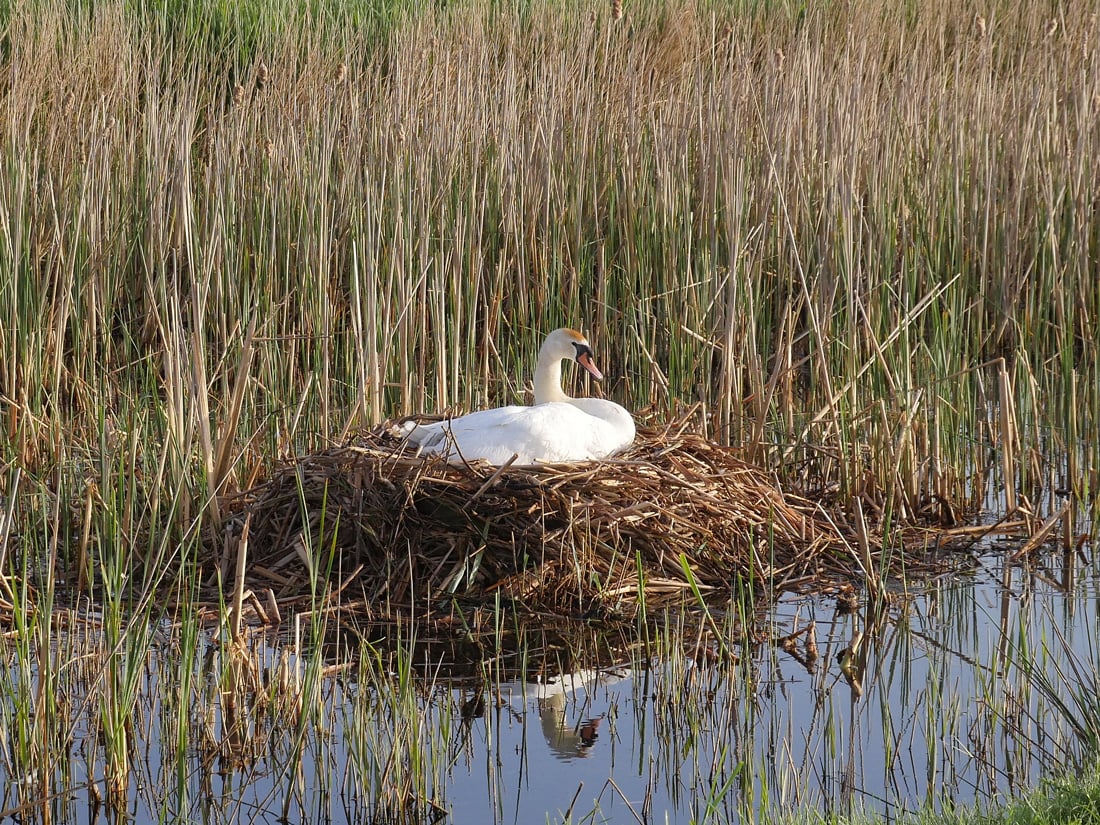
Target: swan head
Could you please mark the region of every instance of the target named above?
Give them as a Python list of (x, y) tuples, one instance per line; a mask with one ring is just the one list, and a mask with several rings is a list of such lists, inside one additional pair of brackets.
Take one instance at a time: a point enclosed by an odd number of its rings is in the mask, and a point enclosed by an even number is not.
[(566, 360), (573, 360), (597, 380), (602, 380), (603, 376), (594, 363), (591, 348), (586, 338), (575, 330), (567, 328), (559, 328), (549, 334), (540, 348), (534, 379), (535, 404), (569, 401), (569, 397), (563, 390), (561, 384), (561, 361)]
[(586, 338), (580, 333), (575, 330), (567, 328), (559, 328), (550, 333), (540, 349), (539, 356), (539, 362), (559, 361), (568, 359), (576, 362), (597, 380), (603, 380), (603, 375), (595, 365), (591, 348)]

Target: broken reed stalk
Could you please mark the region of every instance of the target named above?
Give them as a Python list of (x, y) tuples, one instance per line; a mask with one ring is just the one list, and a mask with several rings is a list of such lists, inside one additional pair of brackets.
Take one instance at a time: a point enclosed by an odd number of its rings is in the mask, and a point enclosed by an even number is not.
[(864, 574), (869, 589), (875, 594), (876, 598), (882, 596), (884, 592), (883, 583), (872, 557), (871, 541), (862, 501), (858, 496), (854, 501), (854, 509), (855, 535), (860, 552), (857, 561)]
[(238, 543), (232, 604), (231, 623), (232, 639), (240, 639), (247, 565), (249, 537), (251, 524), (251, 513), (245, 517)]
[(999, 417), (1001, 433), (1002, 455), (1006, 513), (1015, 513), (1018, 505), (1015, 486), (1015, 435), (1012, 387), (1003, 357), (998, 366), (999, 394)]
[(213, 491), (220, 491), (230, 472), (231, 460), (235, 445), (233, 435), (237, 432), (246, 391), (249, 385), (254, 341), (258, 315), (252, 316), (242, 344), (236, 376), (226, 417), (219, 428), (219, 437), (209, 484)]
[(1059, 525), (1063, 523), (1066, 516), (1070, 511), (1070, 506), (1067, 500), (1060, 509), (1043, 522), (1043, 524), (1033, 531), (1027, 541), (1009, 556), (1009, 564), (1014, 563), (1026, 557), (1045, 543)]

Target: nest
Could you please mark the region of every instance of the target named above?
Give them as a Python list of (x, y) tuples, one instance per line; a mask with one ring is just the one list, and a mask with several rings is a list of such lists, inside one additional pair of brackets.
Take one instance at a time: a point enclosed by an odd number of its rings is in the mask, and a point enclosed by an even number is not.
[(375, 617), (424, 613), (443, 600), (504, 601), (529, 610), (630, 615), (643, 598), (648, 606), (670, 599), (762, 588), (798, 589), (851, 577), (854, 544), (815, 502), (784, 493), (773, 475), (742, 460), (736, 450), (712, 444), (680, 422), (662, 429), (640, 428), (634, 446), (616, 458), (596, 463), (515, 468), (457, 467), (412, 455), (384, 425), (347, 446), (307, 457), (223, 504), (237, 530), (236, 541), (224, 542), (223, 567), (231, 549), (247, 539), (246, 581), (251, 590), (270, 590), (279, 601), (326, 588), (362, 604)]

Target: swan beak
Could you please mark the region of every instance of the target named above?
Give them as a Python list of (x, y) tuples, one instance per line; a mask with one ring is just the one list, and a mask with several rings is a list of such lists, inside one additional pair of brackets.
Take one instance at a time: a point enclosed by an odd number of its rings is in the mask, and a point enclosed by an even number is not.
[(591, 352), (587, 350), (581, 350), (576, 357), (576, 361), (597, 380), (603, 380), (603, 375), (594, 364), (592, 357)]

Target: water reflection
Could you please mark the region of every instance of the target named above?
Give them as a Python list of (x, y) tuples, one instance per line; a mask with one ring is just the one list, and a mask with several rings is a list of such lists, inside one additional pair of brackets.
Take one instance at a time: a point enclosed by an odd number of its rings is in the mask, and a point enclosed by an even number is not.
[(531, 700), (535, 702), (541, 730), (552, 756), (565, 761), (590, 756), (600, 734), (600, 729), (607, 716), (606, 688), (629, 679), (632, 672), (627, 666), (612, 669), (584, 670), (571, 673), (553, 675), (536, 682), (516, 682), (503, 686), (501, 693), (510, 696), (513, 704), (518, 704), (526, 710)]
[[(950, 574), (850, 611), (836, 598), (787, 597), (750, 629), (732, 615), (681, 613), (623, 645), (597, 644), (599, 630), (574, 647), (541, 643), (471, 658), (465, 668), (445, 669), (454, 653), (425, 650), (387, 658), (377, 646), (353, 644), (343, 650), (363, 651), (358, 662), (331, 675), (313, 670), (286, 645), (257, 640), (247, 669), (211, 637), (200, 640), (181, 665), (179, 641), (166, 633), (145, 668), (129, 760), (128, 815), (137, 823), (183, 818), (211, 823), (276, 821), (513, 823), (578, 821), (739, 822), (807, 810), (846, 814), (874, 810), (891, 818), (923, 805), (948, 806), (1024, 790), (1045, 772), (1071, 763), (1097, 742), (1097, 574), (1076, 552), (1010, 564), (1013, 550), (990, 544)], [(76, 680), (58, 711), (69, 714), (71, 743), (52, 767), (53, 800), (20, 811), (59, 822), (93, 822), (108, 815), (93, 790), (105, 783), (104, 748), (94, 709), (77, 691), (103, 678), (92, 671)], [(27, 805), (17, 750), (10, 743), (0, 758), (1, 808)], [(22, 735), (15, 687), (28, 680), (9, 668), (0, 718), (8, 744)], [(177, 700), (180, 680), (195, 687), (188, 703)], [(67, 660), (89, 663), (71, 641)]]
[[(572, 814), (597, 812), (613, 821), (632, 821), (632, 811), (646, 811), (660, 821), (685, 822), (704, 814), (712, 820), (739, 821), (806, 808), (844, 815), (875, 810), (890, 818), (924, 805), (951, 806), (1027, 790), (1041, 775), (1081, 756), (1082, 737), (1035, 684), (1038, 671), (1072, 682), (1075, 659), (1091, 673), (1100, 672), (1095, 643), (1097, 593), (1095, 573), (1067, 594), (1064, 569), (1011, 566), (1004, 554), (983, 556), (966, 569), (927, 583), (919, 592), (894, 593), (887, 603), (845, 614), (827, 600), (787, 598), (771, 618), (776, 639), (813, 624), (821, 661), (808, 660), (803, 647), (763, 644), (748, 650), (737, 665), (722, 666), (695, 655), (693, 645), (684, 644), (684, 655), (655, 658), (625, 681), (590, 686), (581, 699), (560, 693), (550, 722), (540, 716), (548, 749), (536, 749), (519, 729), (508, 727), (484, 747), (522, 751), (528, 772), (503, 769), (492, 795), (508, 800), (497, 807), (497, 821), (565, 820), (566, 799), (578, 795)], [(587, 751), (583, 765), (554, 765), (566, 753), (575, 758), (581, 721), (608, 707), (609, 747)], [(455, 822), (475, 822), (491, 802), (464, 784), (463, 803), (454, 807)]]

